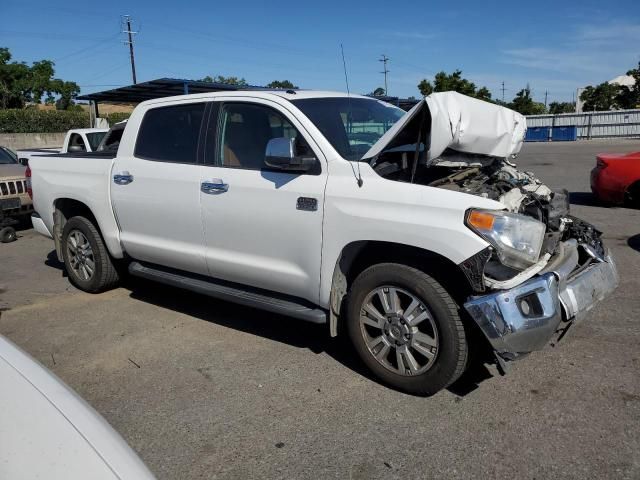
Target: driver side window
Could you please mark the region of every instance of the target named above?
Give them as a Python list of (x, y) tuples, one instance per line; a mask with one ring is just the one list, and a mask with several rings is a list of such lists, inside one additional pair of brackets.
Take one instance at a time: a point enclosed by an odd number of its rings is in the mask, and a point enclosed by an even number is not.
[(294, 126), (281, 114), (272, 108), (256, 104), (242, 103), (224, 103), (220, 111), (218, 153), (221, 165), (225, 167), (258, 170), (264, 168), (265, 153), (267, 144), (271, 139), (284, 137), (295, 139), (296, 155), (313, 155), (310, 147)]

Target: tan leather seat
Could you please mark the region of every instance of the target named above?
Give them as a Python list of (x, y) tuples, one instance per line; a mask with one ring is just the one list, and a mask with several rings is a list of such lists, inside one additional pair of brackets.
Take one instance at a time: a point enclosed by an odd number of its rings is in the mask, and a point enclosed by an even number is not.
[(225, 135), (223, 149), (223, 166), (253, 169), (261, 169), (264, 163), (266, 145), (272, 136), (267, 113), (259, 107), (233, 105), (233, 112), (241, 114), (242, 118), (241, 122), (230, 121), (225, 127)]

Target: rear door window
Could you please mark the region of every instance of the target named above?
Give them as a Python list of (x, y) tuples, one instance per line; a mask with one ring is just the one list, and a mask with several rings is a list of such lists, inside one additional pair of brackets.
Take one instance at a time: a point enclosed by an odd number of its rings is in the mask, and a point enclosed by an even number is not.
[(151, 109), (146, 112), (139, 130), (134, 155), (140, 158), (162, 162), (183, 163), (197, 163), (197, 156), (199, 135), (205, 108), (205, 103), (195, 103), (156, 108)]

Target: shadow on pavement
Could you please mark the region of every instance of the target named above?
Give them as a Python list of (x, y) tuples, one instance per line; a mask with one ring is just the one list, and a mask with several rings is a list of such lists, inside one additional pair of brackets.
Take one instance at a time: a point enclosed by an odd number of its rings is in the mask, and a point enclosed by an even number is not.
[(447, 388), (448, 391), (458, 396), (463, 397), (479, 388), (479, 385), (486, 380), (494, 377), (494, 376), (482, 361), (475, 361), (471, 360), (468, 365), (467, 369), (459, 379)]
[(574, 205), (591, 206), (598, 206), (602, 207), (607, 205), (604, 204), (595, 197), (592, 192), (570, 192), (570, 204)]
[(634, 250), (640, 252), (640, 234), (638, 234), (631, 236), (627, 241), (627, 245)]
[(47, 255), (47, 257), (44, 263), (45, 265), (62, 271), (65, 278), (66, 276), (66, 272), (64, 268), (64, 263), (59, 261), (55, 250), (51, 250)]
[[(137, 278), (129, 278), (124, 286), (130, 291), (131, 298), (191, 316), (209, 322), (299, 348), (305, 348), (316, 354), (325, 353), (344, 366), (374, 382), (381, 383), (361, 362), (345, 335), (334, 338), (330, 338), (327, 325), (317, 325), (247, 307), (218, 300), (202, 295)], [(480, 383), (493, 376), (482, 363), (473, 362), (473, 367), (469, 368), (458, 381), (447, 389), (452, 393), (459, 396), (463, 396), (478, 388)]]

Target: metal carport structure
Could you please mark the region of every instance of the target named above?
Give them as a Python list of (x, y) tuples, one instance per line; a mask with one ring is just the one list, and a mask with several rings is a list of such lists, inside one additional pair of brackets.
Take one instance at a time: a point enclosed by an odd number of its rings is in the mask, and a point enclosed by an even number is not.
[(99, 103), (139, 103), (143, 101), (158, 98), (180, 95), (221, 91), (234, 91), (244, 89), (264, 89), (264, 87), (252, 86), (240, 86), (221, 83), (183, 79), (161, 78), (154, 80), (148, 81), (108, 90), (78, 96), (77, 100), (83, 100), (91, 102), (92, 119), (99, 118)]

